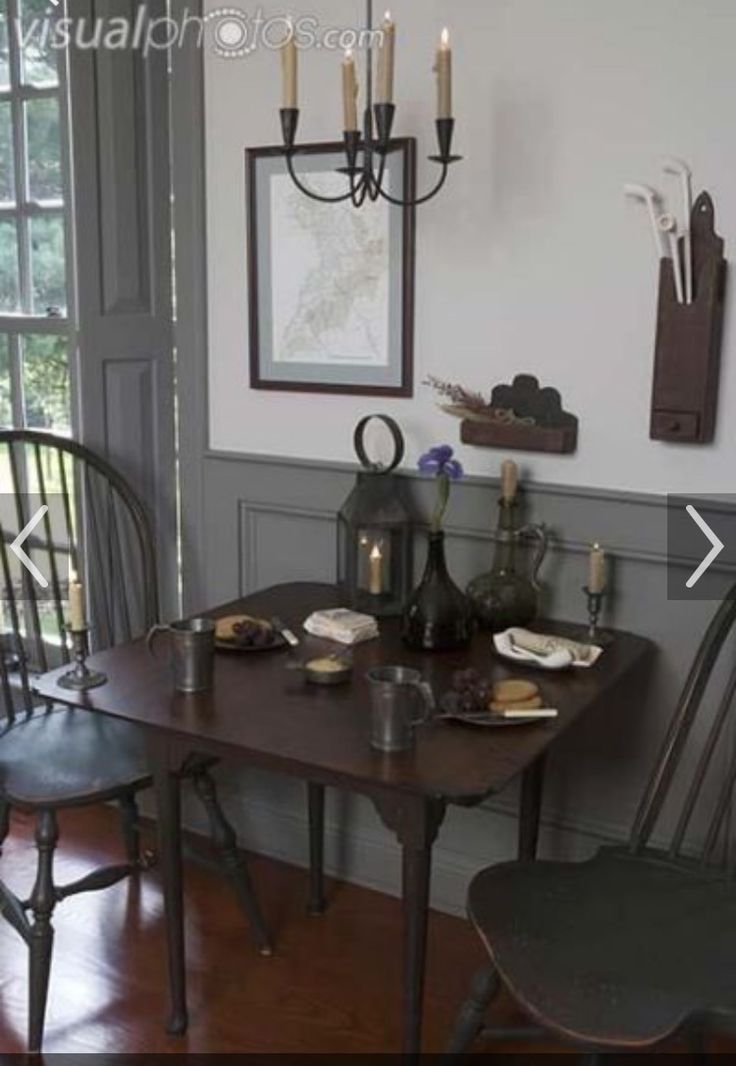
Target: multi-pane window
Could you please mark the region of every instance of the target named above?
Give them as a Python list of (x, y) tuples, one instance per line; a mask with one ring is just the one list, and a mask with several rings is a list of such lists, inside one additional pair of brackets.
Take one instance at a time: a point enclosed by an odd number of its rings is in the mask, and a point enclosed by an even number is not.
[(70, 432), (68, 277), (66, 193), (67, 184), (63, 95), (63, 55), (49, 45), (48, 20), (55, 15), (50, 0), (0, 0), (0, 426), (24, 426)]

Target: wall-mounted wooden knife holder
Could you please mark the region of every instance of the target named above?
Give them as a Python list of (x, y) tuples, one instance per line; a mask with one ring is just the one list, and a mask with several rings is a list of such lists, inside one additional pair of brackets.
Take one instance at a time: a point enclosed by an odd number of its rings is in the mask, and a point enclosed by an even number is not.
[(693, 303), (689, 305), (677, 303), (672, 259), (661, 260), (658, 315), (650, 435), (651, 439), (687, 443), (706, 443), (712, 441), (715, 429), (727, 269), (724, 253), (724, 241), (716, 233), (713, 201), (707, 192), (702, 192), (693, 207), (691, 221), (694, 291)]

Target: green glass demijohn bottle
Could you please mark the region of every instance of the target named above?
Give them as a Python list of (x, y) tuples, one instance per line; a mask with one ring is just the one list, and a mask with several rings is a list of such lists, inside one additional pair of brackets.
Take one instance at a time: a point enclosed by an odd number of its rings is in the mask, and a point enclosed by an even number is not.
[[(502, 493), (499, 502), (499, 519), (495, 537), (496, 545), (492, 569), (472, 580), (466, 590), (479, 625), (493, 632), (501, 632), (511, 627), (528, 625), (538, 614), (540, 586), (536, 577), (547, 550), (547, 535), (544, 525), (527, 525), (517, 529), (515, 513), (517, 506), (517, 466), (509, 460), (502, 465)], [(525, 537), (534, 537), (537, 542), (528, 573), (522, 572), (519, 565), (518, 552), (519, 542)]]

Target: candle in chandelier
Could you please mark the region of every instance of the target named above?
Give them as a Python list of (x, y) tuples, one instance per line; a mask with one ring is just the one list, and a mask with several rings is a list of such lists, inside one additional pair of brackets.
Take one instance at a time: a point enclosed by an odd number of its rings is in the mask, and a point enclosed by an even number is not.
[(287, 23), (287, 33), (281, 48), (283, 83), (283, 108), (294, 109), (298, 107), (297, 96), (297, 51), (293, 25), (290, 19)]
[(592, 546), (589, 557), (589, 568), (588, 591), (597, 594), (601, 593), (605, 590), (606, 584), (606, 559), (604, 550), (597, 543)]
[(380, 50), (378, 54), (377, 92), (376, 103), (388, 104), (393, 102), (395, 51), (395, 42), (396, 28), (389, 11), (386, 11), (381, 29), (382, 35)]
[(383, 557), (379, 546), (376, 542), (371, 550), (369, 557), (369, 592), (373, 595), (380, 595), (383, 590)]
[(516, 495), (518, 483), (518, 468), (516, 463), (512, 460), (507, 459), (502, 462), (501, 469), (501, 493), (503, 501), (511, 501)]
[(438, 102), (438, 108), (437, 115), (438, 119), (447, 119), (452, 117), (452, 53), (449, 40), (449, 30), (445, 27), (442, 31), (440, 42), (437, 52), (435, 69), (437, 74)]
[(355, 65), (352, 50), (347, 50), (342, 65), (344, 127), (345, 131), (358, 131), (357, 106), (357, 96), (358, 90)]
[(69, 612), (68, 623), (71, 631), (78, 632), (86, 628), (83, 585), (79, 581), (76, 572), (70, 568), (69, 577)]

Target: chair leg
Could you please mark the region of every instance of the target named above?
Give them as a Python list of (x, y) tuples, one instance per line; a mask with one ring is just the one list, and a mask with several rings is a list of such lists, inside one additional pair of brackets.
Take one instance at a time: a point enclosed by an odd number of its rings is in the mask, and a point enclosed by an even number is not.
[(138, 805), (134, 793), (129, 793), (119, 799), (119, 804), (124, 845), (127, 860), (133, 865), (140, 866), (140, 821)]
[(56, 901), (53, 880), (53, 859), (58, 837), (58, 830), (55, 811), (43, 811), (38, 814), (35, 833), (35, 840), (38, 853), (38, 864), (36, 880), (28, 902), (34, 918), (29, 941), (30, 956), (29, 979), (29, 1019), (28, 1038), (29, 1052), (34, 1053), (41, 1051), (48, 990), (54, 933), (51, 919)]
[(0, 855), (2, 855), (2, 847), (9, 833), (10, 827), (10, 815), (11, 811), (10, 804), (5, 800), (0, 800)]
[(268, 931), (265, 924), (246, 865), (238, 851), (236, 834), (224, 814), (218, 800), (215, 783), (209, 771), (200, 769), (194, 774), (193, 781), (195, 790), (205, 808), (209, 821), (212, 840), (220, 852), (225, 870), (235, 890), (238, 899), (246, 915), (257, 947), (260, 953), (267, 956), (272, 954), (272, 947)]
[(468, 1049), (484, 1027), (484, 1020), (487, 1009), (498, 991), (500, 982), (495, 970), (490, 965), (477, 971), (472, 981), (470, 995), (460, 1008), (451, 1037), (446, 1050), (446, 1055), (452, 1057), (460, 1055)]

